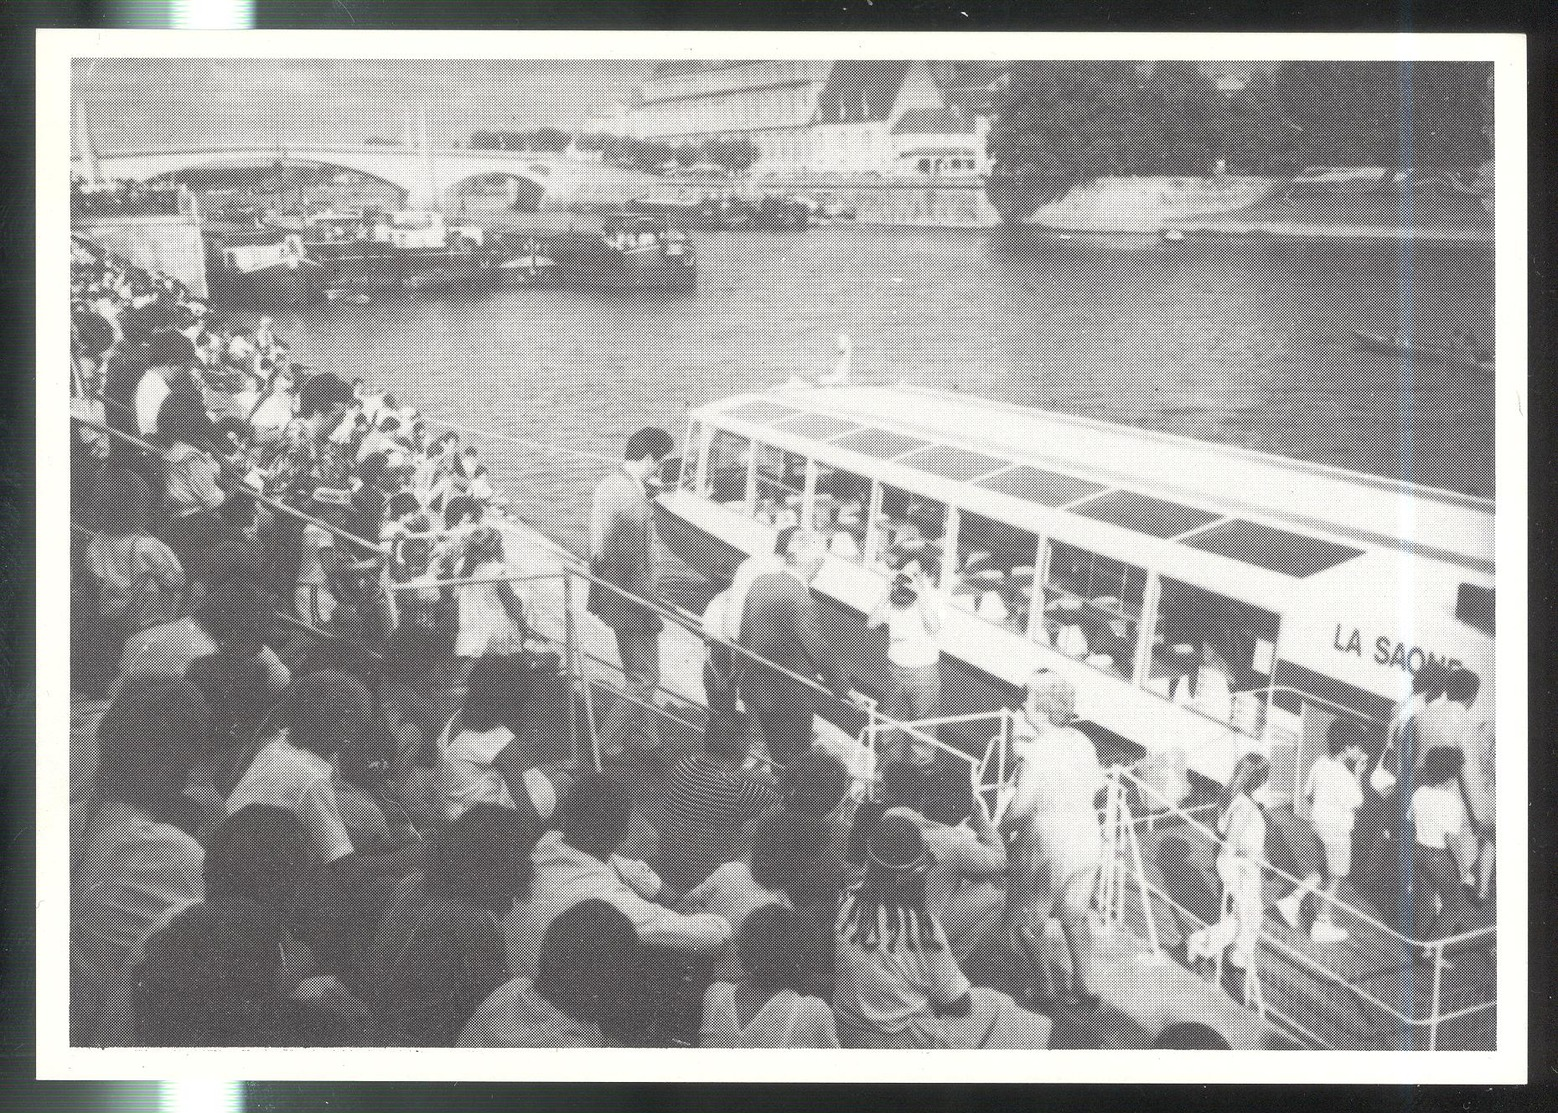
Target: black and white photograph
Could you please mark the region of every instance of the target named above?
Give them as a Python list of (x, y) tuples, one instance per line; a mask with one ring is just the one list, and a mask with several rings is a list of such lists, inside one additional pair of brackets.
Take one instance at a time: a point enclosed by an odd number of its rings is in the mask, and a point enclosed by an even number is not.
[(39, 1056), (44, 1076), (421, 1079), (858, 1079), (1201, 1080), (1212, 1049), (1247, 1081), (1523, 1080), (1526, 1054), (1524, 48), (1518, 36), (1202, 36), (1093, 35), (53, 33), (39, 35), (39, 616)]

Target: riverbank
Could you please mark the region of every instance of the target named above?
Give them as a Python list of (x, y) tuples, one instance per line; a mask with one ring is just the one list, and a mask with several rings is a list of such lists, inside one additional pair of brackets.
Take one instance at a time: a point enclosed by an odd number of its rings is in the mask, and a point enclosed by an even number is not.
[(1263, 178), (1213, 178), (1101, 178), (1075, 187), (1057, 200), (1039, 206), (1021, 223), (1059, 232), (1101, 234), (1159, 234), (1176, 231), (1188, 235), (1254, 237), (1309, 241), (1342, 240), (1491, 243), (1493, 218), (1484, 206), (1466, 197), (1437, 194), (1402, 195), (1388, 191), (1344, 190), (1307, 196), (1295, 194), (1295, 183)]

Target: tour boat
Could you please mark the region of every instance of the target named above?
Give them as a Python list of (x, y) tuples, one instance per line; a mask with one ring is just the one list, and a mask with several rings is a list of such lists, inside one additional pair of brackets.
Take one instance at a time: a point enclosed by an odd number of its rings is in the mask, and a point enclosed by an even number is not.
[(326, 269), (319, 261), (310, 258), (299, 235), (272, 230), (239, 237), (228, 236), (212, 239), (208, 249), (208, 276), (214, 292), (221, 296), (252, 304), (267, 305), (297, 305), (317, 297), (323, 289)]
[(789, 385), (764, 394), (742, 394), (691, 410), (679, 477), (656, 500), (662, 535), (678, 557), (719, 581), (748, 555), (770, 553), (781, 526), (807, 522), (826, 536), (829, 556), (813, 586), (859, 679), (872, 670), (860, 619), (883, 598), (890, 568), (915, 559), (937, 580), (943, 605), (944, 714), (976, 713), (1016, 704), (1021, 683), (1036, 669), (1048, 668), (1074, 681), (1084, 730), (1128, 756), (1181, 750), (1191, 772), (1221, 784), (1243, 752), (1260, 751), (1272, 758), (1274, 798), (1289, 800), (1339, 714), (1383, 724), (1426, 661), (1464, 665), (1483, 681), (1474, 713), (1491, 720), (1493, 704), (1494, 507), (1485, 499), (1171, 435), (928, 388)]
[(413, 289), (438, 288), (458, 284), (478, 285), (490, 278), (491, 254), (485, 244), (485, 235), (479, 227), (467, 224), (447, 224), (442, 213), (435, 211), (405, 210), (387, 213), (370, 227), (368, 239), (387, 248), (393, 265), (399, 271), (402, 284)]

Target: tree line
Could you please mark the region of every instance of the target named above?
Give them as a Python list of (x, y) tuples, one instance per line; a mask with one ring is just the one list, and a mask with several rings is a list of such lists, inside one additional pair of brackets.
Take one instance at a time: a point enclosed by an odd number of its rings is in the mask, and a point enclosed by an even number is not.
[(1310, 166), (1459, 169), (1478, 166), (1491, 154), (1491, 64), (1471, 62), (1293, 61), (1254, 71), (1242, 89), (1224, 93), (1195, 61), (1163, 61), (1150, 66), (1130, 61), (1045, 61), (1014, 64), (1005, 90), (996, 98), (988, 143), (994, 175), (1066, 184), (1099, 176), (1206, 175), (1220, 164), (1230, 173), (1272, 176), (1295, 174)]

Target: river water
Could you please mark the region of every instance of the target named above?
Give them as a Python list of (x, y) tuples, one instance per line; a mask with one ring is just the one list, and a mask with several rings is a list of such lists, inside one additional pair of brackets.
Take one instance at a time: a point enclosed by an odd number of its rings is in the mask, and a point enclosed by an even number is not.
[[(612, 455), (642, 424), (663, 424), (680, 442), (687, 406), (830, 369), (840, 332), (853, 340), (856, 382), (911, 382), (1072, 412), (1475, 493), (1494, 492), (1491, 376), (1421, 362), (1414, 380), (1402, 360), (1357, 347), (1349, 328), (1446, 342), (1463, 327), (1492, 344), (1492, 253), (1489, 247), (1365, 243), (1280, 243), (1244, 240), (1166, 242), (1117, 236), (1062, 239), (1029, 230), (964, 231), (837, 226), (793, 234), (750, 232), (693, 234), (702, 261), (699, 290), (683, 297), (518, 289), (351, 304), (333, 302), (276, 318), (302, 363), (384, 385), (401, 400), (466, 426)], [(542, 455), (502, 440), (473, 438), (521, 517), (577, 549), (600, 464)]]

